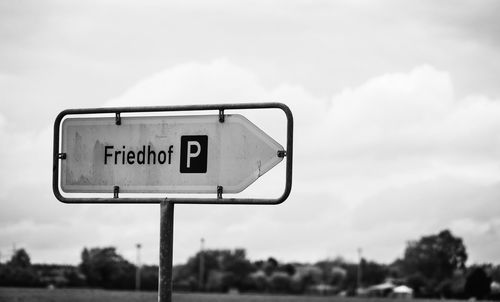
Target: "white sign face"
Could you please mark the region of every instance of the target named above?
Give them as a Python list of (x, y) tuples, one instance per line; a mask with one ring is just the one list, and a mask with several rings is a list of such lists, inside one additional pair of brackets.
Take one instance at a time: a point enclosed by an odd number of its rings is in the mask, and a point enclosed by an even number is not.
[(62, 126), (62, 151), (67, 157), (61, 161), (61, 189), (68, 193), (112, 193), (114, 186), (119, 186), (120, 193), (217, 193), (217, 186), (222, 186), (224, 193), (239, 193), (282, 160), (277, 153), (285, 149), (242, 115), (225, 115), (225, 121), (221, 123), (218, 115), (121, 117), (121, 125), (116, 125), (115, 118), (73, 118), (65, 119)]

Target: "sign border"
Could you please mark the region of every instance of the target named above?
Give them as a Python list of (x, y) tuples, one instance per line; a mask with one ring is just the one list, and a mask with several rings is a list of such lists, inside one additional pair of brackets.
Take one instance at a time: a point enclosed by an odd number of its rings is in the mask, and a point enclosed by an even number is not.
[[(70, 109), (64, 110), (58, 114), (54, 123), (53, 158), (52, 189), (56, 198), (63, 203), (92, 204), (158, 204), (167, 200), (172, 203), (185, 204), (248, 204), (271, 205), (279, 204), (286, 200), (291, 192), (292, 182), (293, 136), (293, 116), (289, 107), (282, 103), (276, 102), (264, 103), (216, 104), (174, 106), (127, 107), (86, 108), (84, 109)], [(82, 197), (76, 198), (63, 196), (59, 187), (59, 173), (60, 168), (59, 161), (64, 159), (64, 155), (60, 151), (60, 141), (61, 123), (65, 116), (70, 115), (101, 114), (114, 114), (118, 124), (121, 118), (121, 113), (175, 112), (184, 111), (199, 111), (218, 110), (219, 114), (219, 121), (224, 122), (224, 110), (243, 110), (245, 109), (280, 109), (285, 113), (287, 120), (287, 138), (285, 154), (286, 160), (286, 181), (284, 191), (280, 197), (274, 199), (256, 198), (222, 198), (222, 192), (218, 193), (216, 198), (177, 197), (173, 198), (165, 197), (149, 197), (143, 198), (135, 197), (119, 198), (117, 192), (109, 192), (115, 195), (113, 198)]]

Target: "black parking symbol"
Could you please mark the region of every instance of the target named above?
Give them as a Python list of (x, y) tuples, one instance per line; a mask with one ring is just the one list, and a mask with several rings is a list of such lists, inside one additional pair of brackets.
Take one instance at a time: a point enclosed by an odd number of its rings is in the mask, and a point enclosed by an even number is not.
[(206, 135), (198, 135), (196, 136), (181, 136), (180, 169), (180, 173), (207, 173), (208, 136)]

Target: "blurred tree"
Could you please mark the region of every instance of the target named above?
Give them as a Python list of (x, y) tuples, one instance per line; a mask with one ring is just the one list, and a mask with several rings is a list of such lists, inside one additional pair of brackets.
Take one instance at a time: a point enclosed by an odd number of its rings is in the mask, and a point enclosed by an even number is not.
[(461, 270), (456, 270), (451, 278), (448, 278), (444, 280), (439, 284), (435, 288), (440, 298), (449, 299), (466, 299), (465, 290), (465, 285), (466, 281), (465, 272)]
[(330, 271), (330, 275), (329, 284), (337, 286), (341, 285), (347, 274), (347, 272), (346, 270), (339, 266), (333, 266)]
[(382, 283), (388, 277), (389, 273), (389, 268), (385, 265), (377, 263), (373, 261), (367, 261), (363, 258), (361, 261), (362, 273), (363, 271), (361, 283), (365, 286), (368, 286)]
[(341, 267), (346, 270), (346, 274), (341, 286), (345, 290), (346, 290), (347, 295), (351, 296), (356, 294), (357, 279), (358, 269), (358, 264), (356, 263), (343, 263)]
[(31, 265), (30, 257), (27, 252), (23, 249), (17, 249), (9, 261), (4, 265), (0, 265), (0, 286), (41, 286), (42, 284), (39, 277), (36, 272)]
[(330, 259), (317, 262), (315, 266), (319, 267), (322, 271), (323, 280), (322, 281), (323, 283), (336, 286), (340, 286), (343, 282), (347, 275), (347, 270), (343, 268), (347, 264), (345, 260), (340, 257), (331, 260)]
[(16, 250), (10, 260), (7, 264), (13, 267), (23, 268), (27, 268), (31, 266), (31, 263), (30, 258), (28, 254), (23, 248)]
[[(174, 277), (174, 283), (177, 288), (183, 287), (187, 290), (192, 290), (196, 289), (201, 290), (226, 291), (230, 288), (237, 288), (241, 291), (245, 291), (249, 287), (256, 287), (251, 284), (250, 274), (256, 270), (255, 266), (247, 259), (245, 250), (241, 249), (237, 249), (233, 251), (229, 250), (206, 250), (199, 252), (193, 257), (190, 258), (186, 264), (180, 267)], [(204, 261), (204, 274), (203, 278), (204, 282), (203, 287), (199, 289), (199, 285), (193, 284), (193, 280), (196, 281), (199, 273), (200, 253), (203, 253)]]
[(270, 276), (273, 272), (277, 270), (279, 264), (277, 260), (275, 258), (271, 257), (270, 256), (264, 264), (263, 269), (267, 276)]
[(464, 270), (467, 257), (466, 249), (461, 238), (455, 237), (449, 230), (445, 230), (435, 235), (425, 236), (417, 241), (412, 241), (408, 243), (402, 261), (401, 261), (405, 275), (409, 276), (417, 274), (421, 275), (426, 281), (426, 288), (421, 292), (430, 292), (432, 295), (437, 293), (436, 287), (445, 280), (451, 278), (455, 270), (460, 269)]
[(406, 277), (406, 284), (414, 290), (414, 295), (415, 297), (428, 296), (431, 294), (429, 292), (428, 294), (427, 283), (425, 278), (420, 272), (416, 272)]
[(290, 291), (290, 287), (292, 278), (285, 272), (275, 271), (270, 277), (270, 281), (271, 290), (276, 293), (286, 293)]
[(490, 267), (492, 281), (496, 281), (496, 282), (500, 283), (500, 265), (495, 265), (497, 266), (491, 265), (491, 269)]
[(487, 298), (490, 293), (491, 289), (491, 278), (487, 276), (487, 275), (484, 269), (480, 267), (475, 267), (468, 276), (466, 280), (465, 287), (465, 293), (468, 298), (474, 298), (480, 300)]
[(264, 292), (269, 290), (268, 277), (262, 269), (260, 269), (255, 272), (250, 274), (250, 279), (253, 284), (253, 290), (261, 292)]
[(81, 287), (86, 285), (85, 280), (85, 276), (81, 273), (77, 267), (70, 265), (48, 264), (33, 264), (32, 267), (36, 272), (41, 282), (45, 286), (53, 285), (57, 287)]
[[(320, 266), (306, 264), (297, 266), (296, 271), (296, 275), (300, 276), (301, 284), (301, 292), (305, 292), (311, 287), (322, 283), (324, 279), (323, 275), (323, 271)], [(294, 276), (293, 281), (295, 282), (297, 276)], [(294, 289), (296, 286), (294, 283), (293, 285)]]
[(236, 249), (234, 252), (226, 253), (221, 261), (221, 265), (220, 269), (228, 274), (225, 284), (229, 287), (233, 287), (237, 288), (241, 291), (245, 291), (249, 285), (249, 274), (255, 271), (255, 268), (251, 262), (246, 258), (246, 254), (245, 250), (241, 249)]
[(158, 289), (158, 269), (159, 269), (157, 265), (143, 265), (141, 269), (141, 289), (146, 290), (150, 290), (157, 291)]
[(95, 287), (111, 288), (116, 289), (133, 289), (135, 286), (135, 266), (127, 261), (120, 255), (116, 251), (114, 247), (107, 247), (103, 248), (93, 248), (89, 250), (84, 248), (81, 255), (82, 262), (79, 266), (81, 271), (86, 277), (88, 285)]
[(296, 273), (296, 269), (295, 266), (289, 263), (282, 265), (281, 270), (285, 272), (289, 275), (292, 276)]

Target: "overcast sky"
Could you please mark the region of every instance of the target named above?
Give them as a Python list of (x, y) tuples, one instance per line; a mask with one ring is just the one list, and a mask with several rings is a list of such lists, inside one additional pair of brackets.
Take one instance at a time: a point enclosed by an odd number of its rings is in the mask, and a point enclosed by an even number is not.
[[(64, 109), (110, 106), (137, 106), (279, 101), (291, 107), (295, 118), (294, 183), (289, 200), (277, 206), (176, 205), (175, 219), (174, 263), (182, 263), (199, 249), (200, 238), (205, 238), (206, 248), (246, 248), (249, 257), (256, 260), (274, 256), (277, 260), (311, 262), (340, 255), (355, 261), (359, 247), (366, 258), (388, 263), (403, 255), (406, 242), (447, 228), (465, 240), (470, 262), (500, 262), (500, 26), (499, 1), (178, 1), (62, 1), (0, 1), (0, 250), (3, 262), (10, 256), (13, 245), (27, 249), (33, 262), (79, 263), (82, 247), (113, 246), (130, 261), (135, 261), (135, 243), (143, 243), (142, 258), (147, 263), (158, 263), (159, 205), (69, 205), (58, 202), (51, 190), (52, 126), (57, 114)], [(283, 163), (255, 183), (246, 194), (266, 194), (282, 184)], [(254, 122), (285, 145), (276, 120), (251, 115)]]

